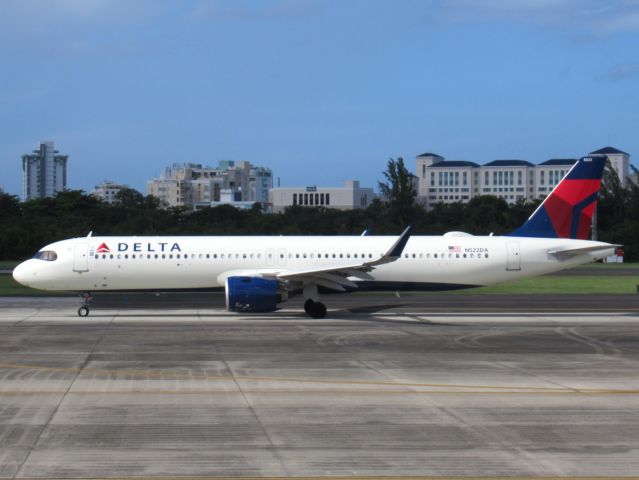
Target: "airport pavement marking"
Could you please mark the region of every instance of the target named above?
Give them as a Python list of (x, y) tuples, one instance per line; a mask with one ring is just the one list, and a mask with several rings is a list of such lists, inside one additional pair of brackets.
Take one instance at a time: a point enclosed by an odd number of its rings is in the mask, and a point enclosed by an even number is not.
[[(146, 476), (124, 477), (66, 477), (62, 478), (50, 477), (45, 477), (51, 480), (171, 480), (639, 480), (639, 476), (517, 476), (332, 476), (328, 475), (326, 476), (309, 476), (271, 477), (251, 477), (193, 476)], [(23, 480), (41, 480), (41, 477), (19, 477)]]
[(471, 391), (449, 390), (352, 390), (346, 389), (331, 390), (257, 389), (227, 390), (205, 390), (201, 389), (189, 390), (165, 389), (155, 389), (141, 390), (132, 389), (128, 390), (72, 390), (68, 392), (60, 390), (0, 390), (0, 396), (59, 395), (183, 395), (240, 395), (245, 394), (268, 395), (329, 395), (333, 396), (344, 395), (348, 396), (361, 395), (457, 395), (511, 396), (575, 395), (590, 396), (639, 395), (639, 390), (625, 391), (605, 390), (590, 392), (574, 391), (570, 390), (546, 392), (534, 391), (491, 391), (481, 390)]
[[(378, 392), (429, 393), (443, 392), (448, 393), (465, 393), (470, 394), (489, 393), (514, 394), (518, 392), (529, 394), (534, 393), (543, 394), (624, 395), (639, 395), (639, 389), (592, 388), (512, 386), (448, 384), (432, 383), (393, 382), (326, 379), (312, 379), (264, 376), (235, 376), (238, 381), (263, 381), (289, 383), (298, 383), (312, 385), (334, 385), (384, 387), (402, 387), (406, 389), (399, 390), (379, 389)], [(35, 365), (0, 363), (0, 369), (17, 370), (30, 370), (73, 373), (77, 375), (85, 373), (120, 376), (183, 380), (224, 381), (235, 381), (232, 376), (218, 375), (179, 374), (165, 371), (158, 372), (135, 370), (95, 369), (91, 368), (53, 367)], [(314, 390), (299, 390), (300, 393), (316, 392), (320, 394), (329, 390)], [(208, 393), (231, 393), (226, 390), (209, 390)], [(295, 393), (294, 389), (279, 389), (283, 393)], [(330, 393), (346, 392), (346, 389), (332, 389)], [(258, 389), (261, 394), (278, 389)], [(129, 390), (121, 393), (143, 393), (145, 390), (135, 391)], [(371, 392), (374, 390), (358, 389), (357, 393)], [(4, 392), (24, 392), (28, 391), (8, 390)], [(179, 390), (175, 392), (188, 394), (189, 390), (183, 391)], [(61, 393), (56, 391), (50, 391), (51, 395)], [(107, 390), (95, 393), (109, 393)], [(427, 388), (441, 390), (423, 390)], [(441, 389), (458, 389), (443, 391)], [(407, 390), (412, 388), (420, 390)], [(0, 395), (5, 393), (0, 390)], [(166, 390), (167, 393), (173, 390)]]

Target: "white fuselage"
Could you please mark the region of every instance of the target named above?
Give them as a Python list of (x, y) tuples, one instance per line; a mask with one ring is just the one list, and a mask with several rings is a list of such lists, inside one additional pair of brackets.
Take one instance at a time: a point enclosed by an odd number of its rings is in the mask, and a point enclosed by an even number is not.
[[(57, 258), (53, 261), (31, 259), (19, 264), (13, 275), (21, 283), (38, 289), (78, 291), (201, 289), (224, 287), (228, 275), (272, 272), (355, 263), (382, 255), (393, 243), (396, 237), (372, 236), (333, 237), (327, 236), (297, 236), (133, 237), (90, 237), (65, 240), (48, 245), (41, 250), (55, 251)], [(412, 236), (397, 261), (377, 266), (370, 271), (367, 286), (397, 289), (434, 288), (453, 288), (488, 285), (544, 274), (600, 259), (610, 254), (613, 248), (610, 244), (583, 240), (457, 235), (440, 236)], [(597, 248), (602, 248), (568, 256), (556, 256), (552, 252), (563, 249)]]

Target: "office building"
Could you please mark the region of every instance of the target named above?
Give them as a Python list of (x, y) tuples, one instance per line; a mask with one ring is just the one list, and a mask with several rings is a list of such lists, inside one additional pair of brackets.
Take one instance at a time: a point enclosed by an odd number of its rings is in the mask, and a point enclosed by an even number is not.
[[(553, 158), (536, 165), (525, 160), (495, 160), (482, 165), (470, 161), (460, 160), (447, 160), (440, 155), (428, 152), (416, 157), (416, 169), (419, 180), (418, 201), (429, 209), (438, 203), (468, 202), (474, 197), (481, 195), (492, 195), (503, 199), (510, 204), (542, 198), (549, 194), (577, 160), (573, 158)], [(613, 147), (606, 147), (590, 153), (592, 155), (607, 155), (612, 167), (617, 172), (623, 187), (630, 176), (630, 155)]]
[(266, 204), (268, 200), (268, 192), (272, 185), (272, 173), (270, 169), (262, 167), (257, 167), (246, 161), (220, 161), (217, 167), (202, 166), (201, 164), (175, 164), (171, 167), (166, 168), (164, 173), (159, 177), (147, 182), (147, 193), (160, 199), (161, 205), (197, 209), (225, 204), (229, 204), (238, 208), (249, 208), (256, 203)]
[(372, 188), (360, 187), (359, 181), (351, 180), (345, 182), (343, 187), (320, 187), (316, 186), (298, 187), (290, 187), (272, 188), (269, 194), (271, 207), (273, 213), (279, 213), (284, 211), (288, 207), (295, 206), (332, 208), (343, 210), (348, 210), (362, 208), (367, 208), (376, 196)]
[(120, 184), (115, 183), (111, 181), (105, 180), (94, 188), (91, 194), (106, 203), (112, 205), (118, 202), (117, 197), (119, 192), (123, 189), (130, 188), (126, 185)]
[(630, 166), (630, 154), (610, 146), (608, 146), (592, 152), (590, 153), (594, 155), (606, 155), (611, 164), (612, 167), (616, 172), (620, 180), (622, 187), (625, 187), (627, 180), (631, 175)]
[(22, 155), (23, 181), (23, 200), (28, 200), (53, 196), (57, 193), (66, 189), (67, 183), (67, 155), (60, 155), (58, 151), (54, 149), (54, 142), (50, 141), (41, 141), (38, 149), (34, 150), (31, 154)]

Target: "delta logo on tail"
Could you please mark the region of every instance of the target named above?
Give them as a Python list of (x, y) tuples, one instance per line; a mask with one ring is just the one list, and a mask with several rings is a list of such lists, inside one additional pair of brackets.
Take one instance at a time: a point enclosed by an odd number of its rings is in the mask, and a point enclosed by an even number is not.
[(507, 236), (550, 238), (564, 238), (585, 240), (589, 238), (590, 228), (597, 203), (598, 193), (607, 156), (590, 156), (580, 158), (562, 180), (522, 226)]
[(109, 247), (105, 244), (107, 243), (103, 243), (96, 249), (96, 253), (109, 253), (111, 252)]

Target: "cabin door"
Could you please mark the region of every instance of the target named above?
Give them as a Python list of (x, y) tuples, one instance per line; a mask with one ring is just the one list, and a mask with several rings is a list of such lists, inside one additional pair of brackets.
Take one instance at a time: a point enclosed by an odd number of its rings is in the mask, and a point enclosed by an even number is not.
[(88, 265), (88, 244), (84, 243), (78, 243), (75, 245), (74, 254), (73, 271), (78, 272), (86, 272), (89, 270)]
[(511, 271), (517, 271), (521, 270), (521, 262), (519, 242), (511, 241), (506, 243), (507, 251), (507, 265), (506, 270)]

